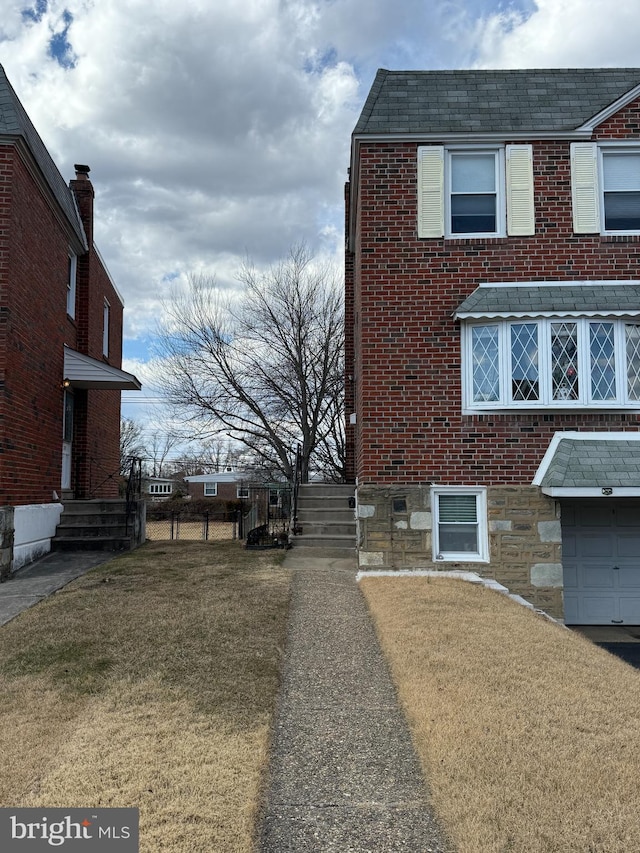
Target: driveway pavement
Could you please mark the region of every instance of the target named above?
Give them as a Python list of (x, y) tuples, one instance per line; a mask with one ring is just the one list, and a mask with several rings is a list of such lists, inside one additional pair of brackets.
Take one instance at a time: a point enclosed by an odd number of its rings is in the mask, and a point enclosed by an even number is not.
[(349, 552), (297, 547), (289, 551), (284, 564), (293, 570), (293, 587), (285, 665), (271, 755), (269, 792), (262, 817), (259, 853), (443, 853), (450, 850), (432, 807), (406, 724), (363, 597), (356, 583), (356, 559)]
[(54, 552), (42, 558), (29, 566), (19, 570), (6, 581), (0, 584), (0, 626), (4, 625), (20, 613), (53, 593), (84, 573), (116, 556), (116, 552), (102, 551), (78, 551), (76, 552)]

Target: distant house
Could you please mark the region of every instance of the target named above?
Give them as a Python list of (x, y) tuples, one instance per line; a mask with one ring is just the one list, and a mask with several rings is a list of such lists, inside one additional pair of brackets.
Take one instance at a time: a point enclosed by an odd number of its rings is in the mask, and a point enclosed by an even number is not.
[(141, 388), (137, 378), (121, 369), (123, 303), (93, 241), (94, 192), (87, 165), (77, 165), (75, 177), (67, 186), (0, 66), (0, 496), (2, 536), (1, 574), (47, 552), (61, 512), (64, 498), (118, 497), (120, 390)]
[(228, 470), (226, 471), (184, 477), (188, 487), (188, 495), (194, 499), (211, 498), (220, 498), (226, 500), (232, 500), (249, 497), (249, 482), (245, 473)]
[(347, 201), (346, 306), (346, 390), (350, 479), (357, 483), (358, 555), (361, 568), (469, 569), (495, 578), (536, 605), (572, 623), (640, 625), (640, 69), (603, 69), (439, 71), (379, 71), (353, 134)]
[(144, 487), (144, 491), (150, 500), (154, 502), (166, 500), (170, 498), (175, 493), (179, 486), (179, 482), (173, 478), (149, 477), (146, 481)]

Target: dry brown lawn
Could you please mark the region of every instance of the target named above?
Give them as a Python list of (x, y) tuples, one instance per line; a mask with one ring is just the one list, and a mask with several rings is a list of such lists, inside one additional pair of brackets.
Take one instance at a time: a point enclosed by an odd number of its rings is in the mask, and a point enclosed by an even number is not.
[(446, 579), (366, 577), (361, 583), (404, 707), (437, 810), (460, 853), (631, 853), (640, 849), (640, 673), (574, 633), (553, 624), (496, 593), (468, 583)]
[(248, 853), (252, 848), (252, 836), (266, 761), (269, 731), (277, 687), (289, 597), (289, 573), (280, 567), (281, 553), (244, 551), (239, 544), (177, 542), (150, 544), (99, 567), (0, 629), (0, 806), (51, 807), (140, 807), (141, 852), (170, 851), (177, 853)]

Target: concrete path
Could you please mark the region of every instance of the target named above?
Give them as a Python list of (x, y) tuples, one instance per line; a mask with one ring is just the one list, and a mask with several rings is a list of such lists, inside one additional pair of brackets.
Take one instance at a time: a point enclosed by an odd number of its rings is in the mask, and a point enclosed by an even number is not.
[(76, 551), (74, 552), (55, 552), (20, 570), (0, 585), (0, 626), (4, 625), (20, 613), (69, 583), (76, 578), (93, 568), (115, 557), (117, 552), (101, 551)]
[(343, 552), (298, 547), (287, 554), (285, 564), (294, 570), (292, 603), (283, 682), (276, 721), (270, 769), (270, 785), (261, 824), (260, 853), (441, 853), (449, 849), (429, 805), (421, 771), (363, 598), (357, 586), (355, 557), (345, 557)]

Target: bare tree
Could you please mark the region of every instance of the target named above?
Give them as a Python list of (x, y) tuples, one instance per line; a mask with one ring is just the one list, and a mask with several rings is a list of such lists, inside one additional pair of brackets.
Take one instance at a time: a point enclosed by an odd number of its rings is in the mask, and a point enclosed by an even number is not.
[(127, 475), (129, 471), (131, 457), (145, 457), (147, 452), (144, 444), (142, 427), (132, 419), (128, 418), (121, 418), (120, 427), (120, 471), (121, 475)]
[(225, 434), (235, 441), (241, 442), (266, 469), (276, 469), (289, 480), (293, 475), (295, 448), (301, 446), (303, 480), (319, 466), (324, 474), (335, 480), (343, 470), (343, 445), (336, 441), (343, 418), (342, 390), (344, 349), (342, 290), (337, 273), (330, 267), (317, 264), (304, 246), (294, 247), (285, 260), (262, 272), (247, 262), (238, 274), (243, 293), (235, 299), (219, 290), (211, 277), (191, 276), (188, 294), (175, 296), (168, 308), (168, 320), (160, 335), (161, 350), (167, 359), (167, 390), (170, 400), (201, 423), (204, 418), (212, 433)]
[(164, 432), (157, 430), (149, 435), (147, 449), (147, 460), (151, 468), (150, 476), (155, 477), (164, 477), (169, 476), (175, 472), (175, 465), (168, 461), (168, 457), (178, 444), (178, 439), (170, 432)]

